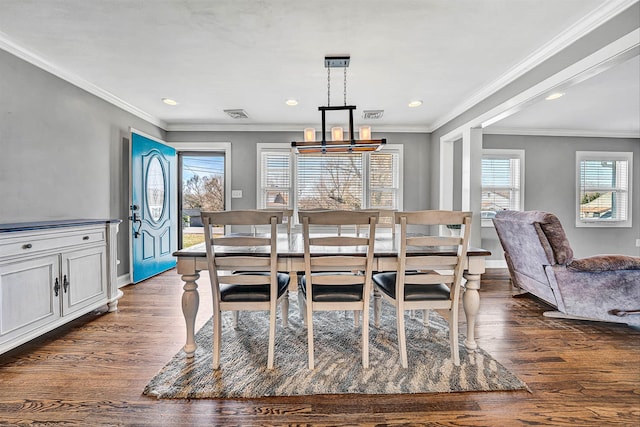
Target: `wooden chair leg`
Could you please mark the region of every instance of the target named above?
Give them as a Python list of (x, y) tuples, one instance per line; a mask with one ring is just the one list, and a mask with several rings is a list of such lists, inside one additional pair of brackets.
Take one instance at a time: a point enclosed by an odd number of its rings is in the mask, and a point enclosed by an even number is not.
[(360, 315), (360, 311), (356, 310), (353, 311), (354, 321), (354, 326), (356, 329), (359, 325)]
[(212, 362), (214, 371), (220, 369), (220, 360), (221, 338), (222, 331), (221, 322), (221, 314), (218, 310), (213, 316), (213, 349)]
[(232, 324), (234, 329), (237, 329), (238, 327), (239, 311), (233, 311), (232, 314)]
[(362, 317), (363, 315), (362, 324), (362, 360), (364, 369), (369, 368), (369, 314), (366, 306), (362, 311)]
[(298, 290), (298, 309), (300, 316), (300, 317), (303, 321), (304, 328), (305, 327), (307, 327), (306, 308), (306, 303), (302, 294), (302, 291)]
[(308, 341), (308, 366), (310, 370), (315, 369), (314, 362), (314, 352), (313, 331), (312, 308), (310, 303), (306, 305), (306, 317), (305, 315), (307, 325)]
[(381, 327), (380, 326), (380, 320), (382, 305), (381, 295), (379, 290), (377, 288), (375, 289), (374, 290), (374, 326), (377, 328)]
[(423, 325), (428, 328), (429, 326), (429, 311), (428, 309), (424, 309), (423, 311), (422, 309), (423, 319)]
[(282, 325), (285, 329), (288, 325), (288, 321), (289, 301), (289, 293), (290, 292), (286, 291), (283, 297), (281, 305), (282, 315)]
[(273, 369), (274, 361), (275, 334), (276, 328), (276, 302), (272, 300), (271, 305), (269, 324), (269, 337), (268, 352), (268, 356), (267, 369)]
[(403, 368), (407, 368), (408, 366), (407, 356), (406, 339), (404, 317), (404, 310), (399, 307), (396, 307), (397, 330), (398, 338), (399, 349), (401, 364)]
[(460, 366), (459, 346), (458, 341), (458, 322), (457, 315), (452, 308), (449, 315), (449, 324), (450, 344), (453, 362), (455, 366)]

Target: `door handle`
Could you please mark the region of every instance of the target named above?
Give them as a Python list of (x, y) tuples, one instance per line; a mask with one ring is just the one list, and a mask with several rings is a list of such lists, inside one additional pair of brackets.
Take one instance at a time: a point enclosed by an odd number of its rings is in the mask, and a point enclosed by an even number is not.
[(58, 296), (59, 294), (60, 285), (59, 284), (58, 278), (55, 278), (55, 282), (54, 287), (55, 296)]
[[(138, 238), (140, 235), (140, 230), (142, 223), (140, 216), (137, 212), (133, 212), (131, 217), (130, 215), (129, 219), (132, 221), (132, 227), (134, 235), (134, 238)], [(134, 205), (131, 207), (137, 209), (137, 205)], [(136, 223), (137, 225), (137, 230), (136, 227)]]
[(70, 285), (69, 281), (68, 280), (66, 275), (64, 275), (63, 282), (63, 287), (64, 293), (66, 293)]

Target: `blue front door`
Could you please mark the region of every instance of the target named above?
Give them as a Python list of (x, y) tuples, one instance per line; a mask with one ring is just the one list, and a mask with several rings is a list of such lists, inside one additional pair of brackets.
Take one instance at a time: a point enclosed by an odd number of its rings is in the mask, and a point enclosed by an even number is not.
[(131, 130), (131, 218), (131, 256), (132, 282), (136, 283), (176, 266), (176, 261), (172, 254), (177, 248), (177, 193), (176, 189), (177, 175), (176, 151), (162, 142)]

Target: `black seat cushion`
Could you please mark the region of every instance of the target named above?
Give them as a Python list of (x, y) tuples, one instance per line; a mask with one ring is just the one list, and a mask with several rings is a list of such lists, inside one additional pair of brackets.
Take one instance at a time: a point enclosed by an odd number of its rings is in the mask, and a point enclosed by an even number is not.
[[(418, 285), (412, 284), (410, 285), (405, 285), (405, 301), (445, 300), (450, 299), (450, 289), (444, 284), (440, 284)], [(395, 292), (396, 272), (387, 272), (373, 275), (373, 282), (380, 290), (390, 297), (394, 299), (396, 298)], [(418, 273), (408, 273), (405, 275), (419, 274)]]
[[(270, 295), (270, 289), (269, 285), (250, 285), (222, 284), (220, 287), (221, 300), (227, 302), (260, 302), (269, 301)], [(286, 292), (289, 284), (290, 278), (289, 274), (277, 272), (278, 298)], [(267, 276), (271, 273), (265, 272), (255, 272), (257, 273), (242, 272), (241, 274), (246, 274), (263, 275)]]
[[(313, 285), (313, 302), (352, 302), (361, 301), (363, 298), (363, 285), (360, 284), (356, 285), (346, 284), (348, 285)], [(299, 291), (302, 292), (306, 300), (306, 276), (302, 275), (299, 281)], [(353, 273), (348, 273), (322, 273), (312, 274), (312, 276), (319, 275), (336, 274), (353, 275)]]

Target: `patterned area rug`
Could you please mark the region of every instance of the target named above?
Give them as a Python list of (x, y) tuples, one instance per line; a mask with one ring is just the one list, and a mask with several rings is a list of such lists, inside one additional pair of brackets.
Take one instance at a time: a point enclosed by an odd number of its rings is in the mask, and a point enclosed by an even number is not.
[(424, 328), (421, 318), (406, 318), (409, 369), (403, 369), (399, 364), (396, 329), (393, 309), (384, 303), (380, 329), (370, 326), (370, 369), (363, 369), (361, 362), (360, 327), (354, 327), (352, 313), (334, 312), (314, 313), (315, 353), (316, 370), (307, 369), (307, 335), (294, 304), (291, 304), (288, 328), (282, 328), (279, 318), (276, 334), (275, 368), (267, 371), (268, 312), (241, 312), (237, 330), (232, 327), (230, 313), (223, 313), (223, 330), (220, 371), (212, 371), (212, 324), (210, 319), (196, 334), (197, 349), (193, 359), (188, 360), (182, 350), (149, 382), (143, 393), (160, 398), (255, 398), (259, 397), (328, 394), (384, 394), (516, 390), (528, 390), (526, 385), (483, 350), (468, 353), (460, 340), (461, 367), (455, 367), (450, 357), (447, 322), (437, 313), (431, 311), (429, 327)]

